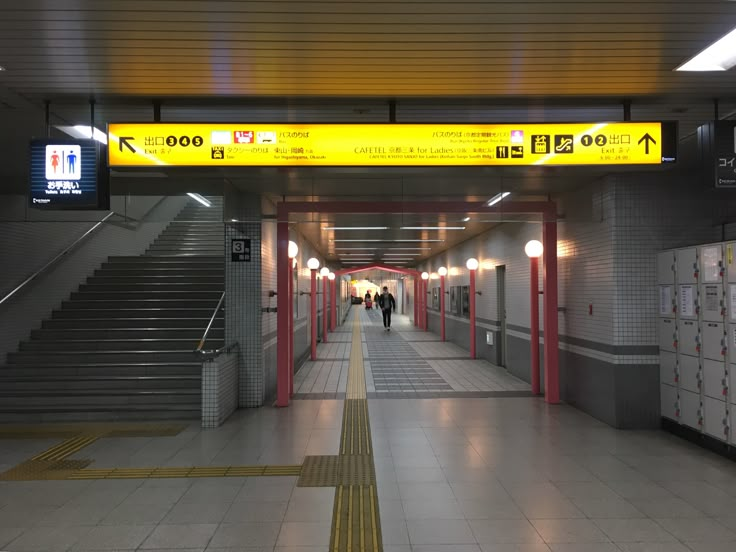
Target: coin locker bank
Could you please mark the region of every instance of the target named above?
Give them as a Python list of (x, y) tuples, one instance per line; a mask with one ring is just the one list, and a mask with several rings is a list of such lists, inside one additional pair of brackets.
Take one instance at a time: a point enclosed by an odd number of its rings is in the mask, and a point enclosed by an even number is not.
[(698, 437), (709, 446), (720, 446), (732, 454), (736, 449), (736, 367), (736, 242), (723, 242), (665, 251), (659, 254), (657, 263), (659, 304), (659, 341), (660, 355), (661, 413), (665, 427), (691, 437)]

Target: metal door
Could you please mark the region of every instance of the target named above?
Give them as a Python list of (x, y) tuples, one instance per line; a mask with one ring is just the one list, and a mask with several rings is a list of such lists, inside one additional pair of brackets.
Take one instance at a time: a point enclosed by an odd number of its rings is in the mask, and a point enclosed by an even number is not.
[(505, 292), (505, 277), (506, 269), (505, 265), (496, 266), (498, 318), (500, 327), (500, 333), (498, 346), (499, 350), (498, 358), (500, 366), (506, 367), (507, 322)]

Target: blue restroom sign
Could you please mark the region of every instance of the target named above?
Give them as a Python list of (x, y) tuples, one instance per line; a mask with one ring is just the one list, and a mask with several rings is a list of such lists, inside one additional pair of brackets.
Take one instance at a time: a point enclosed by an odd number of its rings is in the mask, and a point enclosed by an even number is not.
[(232, 262), (251, 262), (251, 239), (231, 239), (231, 258)]

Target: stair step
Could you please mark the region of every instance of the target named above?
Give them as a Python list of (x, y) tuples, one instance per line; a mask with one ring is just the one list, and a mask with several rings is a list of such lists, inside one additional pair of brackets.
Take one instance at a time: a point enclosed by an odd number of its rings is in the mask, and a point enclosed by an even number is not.
[(102, 308), (107, 309), (120, 308), (124, 309), (139, 308), (209, 308), (212, 312), (216, 307), (219, 299), (160, 298), (140, 299), (124, 298), (126, 299), (114, 299), (109, 297), (89, 300), (74, 300), (62, 302), (62, 309), (67, 310), (92, 309), (97, 309)]
[[(153, 339), (187, 339), (195, 342), (201, 338), (206, 326), (189, 328), (126, 328), (104, 329), (92, 328), (80, 329), (45, 329), (33, 330), (31, 334), (31, 340), (61, 340), (98, 339), (102, 340), (115, 339), (123, 340), (144, 338)], [(208, 341), (224, 341), (224, 327), (217, 328), (213, 327), (208, 334)]]
[(159, 262), (162, 263), (176, 264), (203, 263), (222, 263), (222, 257), (215, 255), (209, 256), (211, 257), (203, 256), (194, 257), (191, 259), (172, 259), (166, 256), (158, 257), (152, 255), (150, 256), (123, 256), (109, 257), (107, 262), (114, 263), (129, 263), (152, 264)]
[[(151, 338), (135, 339), (81, 339), (53, 340), (49, 339), (20, 342), (19, 350), (23, 352), (42, 351), (55, 352), (104, 352), (112, 350), (117, 351), (174, 351), (191, 352), (196, 348), (202, 335), (193, 339), (182, 338), (166, 339)], [(207, 344), (209, 348), (216, 349), (224, 346), (224, 340), (210, 339), (208, 334)]]
[(76, 391), (113, 390), (113, 389), (134, 391), (145, 390), (189, 390), (201, 392), (201, 378), (197, 376), (172, 375), (164, 376), (69, 376), (57, 375), (53, 377), (39, 378), (9, 378), (0, 376), (0, 395), (25, 394), (41, 394), (54, 392), (58, 393), (72, 389)]
[(107, 300), (117, 300), (136, 299), (140, 300), (151, 299), (173, 299), (196, 300), (211, 300), (217, 303), (222, 295), (221, 291), (175, 291), (162, 290), (157, 292), (145, 291), (119, 291), (115, 292), (103, 291), (96, 291), (74, 292), (70, 295), (70, 300), (74, 301)]
[(224, 263), (219, 266), (212, 267), (170, 266), (145, 266), (125, 268), (117, 267), (105, 267), (95, 270), (94, 276), (135, 276), (139, 275), (146, 276), (186, 275), (197, 276), (218, 276), (223, 279), (224, 267)]
[(118, 276), (96, 275), (88, 278), (87, 283), (98, 283), (102, 284), (111, 283), (136, 283), (140, 284), (149, 283), (217, 283), (224, 284), (224, 274), (211, 276), (207, 275), (201, 275), (193, 276), (189, 275), (171, 274), (154, 275), (144, 274), (133, 274), (126, 276)]
[(195, 357), (187, 363), (181, 362), (175, 363), (149, 362), (127, 363), (104, 362), (87, 364), (83, 363), (30, 364), (7, 364), (0, 368), (0, 376), (7, 378), (31, 378), (36, 379), (66, 377), (95, 377), (99, 378), (114, 377), (188, 377), (201, 378), (202, 362)]
[[(128, 318), (109, 318), (105, 319), (91, 318), (49, 319), (42, 321), (41, 329), (112, 329), (119, 328), (134, 329), (157, 328), (206, 328), (212, 313), (206, 317), (176, 317), (172, 318), (158, 317)], [(224, 327), (224, 316), (221, 311), (215, 319), (214, 327), (220, 328)]]
[(83, 292), (92, 291), (102, 292), (107, 291), (111, 292), (126, 291), (146, 291), (155, 292), (160, 290), (173, 291), (216, 291), (220, 293), (224, 291), (224, 283), (194, 283), (182, 282), (178, 283), (170, 282), (163, 282), (157, 283), (153, 282), (141, 283), (110, 283), (90, 282), (80, 286), (79, 291)]
[(107, 319), (108, 318), (140, 318), (153, 317), (174, 318), (179, 316), (189, 318), (210, 318), (214, 309), (208, 308), (188, 308), (146, 308), (114, 309), (96, 308), (68, 310), (57, 310), (52, 313), (52, 318), (59, 319), (67, 319), (82, 318), (86, 319), (97, 318)]
[(191, 351), (165, 350), (148, 350), (143, 347), (137, 351), (110, 350), (90, 352), (70, 351), (27, 351), (11, 352), (7, 354), (7, 364), (34, 364), (47, 365), (76, 363), (85, 364), (107, 363), (112, 362), (123, 364), (127, 364), (143, 362), (182, 362), (189, 363), (198, 360), (197, 355)]
[(0, 411), (19, 406), (26, 406), (37, 405), (46, 407), (50, 406), (59, 407), (67, 405), (71, 407), (80, 407), (96, 405), (112, 408), (117, 406), (122, 407), (133, 405), (153, 407), (166, 404), (170, 405), (181, 404), (193, 406), (201, 403), (201, 392), (190, 392), (186, 390), (171, 390), (167, 392), (143, 392), (139, 391), (134, 393), (101, 393), (94, 391), (85, 394), (72, 392), (54, 394), (50, 396), (46, 395), (26, 396), (9, 396), (0, 394)]

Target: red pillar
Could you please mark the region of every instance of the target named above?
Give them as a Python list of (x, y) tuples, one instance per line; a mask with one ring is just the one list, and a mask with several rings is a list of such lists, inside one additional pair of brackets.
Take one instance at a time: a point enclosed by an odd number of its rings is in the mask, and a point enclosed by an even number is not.
[(277, 406), (284, 407), (289, 405), (290, 384), (289, 373), (289, 334), (288, 279), (289, 271), (288, 244), (289, 238), (288, 213), (279, 205), (277, 228), (277, 336), (278, 347), (277, 356)]
[(328, 283), (328, 279), (326, 275), (322, 277), (323, 285), (323, 342), (327, 344), (328, 326), (328, 303), (327, 299)]
[(530, 297), (531, 337), (531, 379), (532, 393), (536, 395), (540, 394), (540, 368), (539, 345), (539, 293), (538, 270), (538, 257), (530, 257)]
[(446, 339), (445, 324), (445, 276), (440, 276), (440, 296), (441, 335), (441, 340), (444, 342)]
[(331, 331), (334, 332), (336, 328), (336, 320), (337, 316), (336, 311), (337, 302), (336, 291), (336, 280), (330, 280), (330, 305)]
[(428, 332), (428, 308), (427, 310), (428, 302), (428, 280), (424, 280), (423, 298), (422, 302), (423, 308), (423, 312), (422, 319), (424, 330)]
[(418, 292), (417, 294), (418, 288), (417, 280), (418, 279), (414, 278), (414, 286), (413, 284), (414, 292), (414, 302), (413, 306), (414, 318), (414, 323), (415, 327), (417, 327), (419, 323), (418, 322), (418, 310), (417, 306), (418, 298)]
[(316, 278), (317, 270), (310, 270), (311, 275), (310, 300), (311, 322), (311, 360), (316, 361), (317, 359), (317, 283)]
[(469, 295), (470, 293), (469, 304), (470, 330), (470, 355), (471, 359), (476, 359), (476, 298), (475, 300), (476, 292), (476, 270), (469, 270), (470, 274)]
[(293, 277), (294, 263), (293, 259), (288, 259), (288, 295), (288, 338), (287, 342), (288, 350), (288, 365), (289, 387), (289, 397), (293, 396), (294, 362), (294, 336), (293, 313)]
[(555, 213), (547, 213), (547, 219), (543, 224), (543, 241), (544, 251), (543, 255), (544, 269), (544, 355), (545, 373), (545, 399), (547, 403), (556, 404), (560, 401), (559, 384), (558, 351), (558, 303), (557, 268), (557, 233), (555, 217)]

